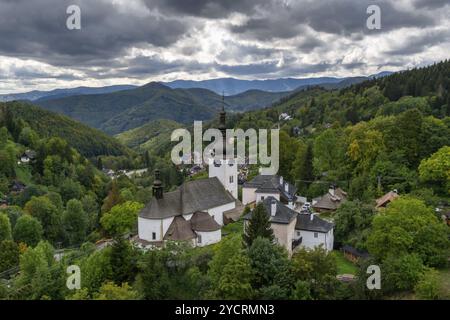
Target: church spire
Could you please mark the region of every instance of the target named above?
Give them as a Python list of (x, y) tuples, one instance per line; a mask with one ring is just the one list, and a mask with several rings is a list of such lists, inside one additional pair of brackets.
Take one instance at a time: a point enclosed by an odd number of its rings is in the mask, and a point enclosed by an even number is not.
[(162, 183), (160, 179), (160, 172), (157, 168), (155, 171), (155, 178), (153, 184), (153, 196), (157, 199), (162, 199), (163, 197), (163, 190)]
[(217, 128), (221, 131), (223, 139), (223, 156), (225, 159), (226, 155), (226, 114), (225, 110), (224, 93), (222, 95), (222, 104), (219, 121), (219, 128)]

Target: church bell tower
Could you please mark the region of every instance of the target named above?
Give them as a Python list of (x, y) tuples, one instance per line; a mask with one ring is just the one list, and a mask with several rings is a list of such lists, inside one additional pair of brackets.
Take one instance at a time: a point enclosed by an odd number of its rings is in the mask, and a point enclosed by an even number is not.
[(230, 192), (232, 196), (236, 199), (238, 198), (238, 164), (236, 160), (233, 155), (227, 155), (226, 150), (227, 141), (226, 138), (226, 113), (224, 107), (224, 96), (222, 99), (222, 108), (220, 114), (220, 118), (219, 125), (218, 129), (222, 132), (223, 146), (223, 155), (221, 159), (211, 159), (209, 163), (209, 177), (217, 177), (221, 183), (222, 183), (226, 190)]

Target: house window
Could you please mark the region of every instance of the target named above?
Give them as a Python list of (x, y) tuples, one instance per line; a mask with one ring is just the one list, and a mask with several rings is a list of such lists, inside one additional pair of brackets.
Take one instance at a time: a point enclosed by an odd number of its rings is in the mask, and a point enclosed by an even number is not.
[(152, 239), (155, 240), (156, 240), (156, 233), (154, 232), (152, 232)]
[(234, 179), (233, 175), (232, 177), (231, 175), (229, 178), (230, 183), (233, 183)]
[(318, 233), (316, 231), (314, 234), (314, 238), (318, 238)]
[(198, 243), (201, 243), (202, 241), (201, 235), (198, 235), (197, 240)]
[(301, 232), (299, 231), (297, 231), (297, 236), (300, 236), (301, 234)]
[(261, 196), (261, 201), (265, 200), (264, 199), (264, 196)]

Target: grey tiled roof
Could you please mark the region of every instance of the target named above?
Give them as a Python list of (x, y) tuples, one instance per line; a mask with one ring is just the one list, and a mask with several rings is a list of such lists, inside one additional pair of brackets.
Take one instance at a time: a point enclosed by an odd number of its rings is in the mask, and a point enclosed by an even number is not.
[[(296, 217), (297, 213), (293, 210), (289, 208), (275, 198), (270, 196), (263, 200), (263, 204), (266, 210), (266, 212), (269, 217), (269, 221), (272, 223), (289, 224)], [(272, 201), (275, 201), (277, 205), (275, 217), (271, 215), (271, 207)], [(251, 219), (252, 212), (244, 216), (244, 219), (249, 220)]]
[(196, 238), (196, 234), (192, 229), (191, 224), (190, 222), (185, 220), (183, 216), (176, 216), (173, 220), (166, 233), (164, 236), (164, 240), (182, 241), (186, 240), (190, 240)]
[(341, 204), (347, 200), (347, 193), (342, 190), (343, 189), (337, 188), (336, 188), (334, 192), (336, 192), (334, 196), (328, 192), (324, 195), (322, 197), (316, 198), (317, 202), (313, 206), (313, 208), (323, 209), (330, 210), (336, 210)]
[(152, 198), (148, 204), (140, 211), (139, 216), (143, 218), (152, 219), (158, 219), (193, 213), (197, 211), (204, 211), (208, 209), (234, 202), (235, 200), (216, 177), (197, 180), (186, 182), (175, 191), (164, 193), (162, 199)]
[(334, 226), (334, 224), (325, 220), (322, 219), (316, 215), (314, 215), (312, 221), (311, 218), (311, 214), (298, 214), (295, 229), (300, 230), (312, 231), (326, 233), (331, 230)]
[[(282, 186), (280, 183), (280, 176), (276, 175), (259, 175), (250, 181), (244, 183), (243, 188), (257, 188), (256, 193), (280, 193), (282, 197), (288, 201), (292, 201), (295, 197), (295, 193), (297, 192), (297, 188), (284, 179)], [(285, 191), (285, 186), (286, 182), (288, 185), (288, 192)]]
[(213, 217), (206, 212), (195, 212), (189, 221), (193, 230), (195, 231), (204, 232), (216, 231), (222, 228), (221, 227), (221, 226), (215, 221)]

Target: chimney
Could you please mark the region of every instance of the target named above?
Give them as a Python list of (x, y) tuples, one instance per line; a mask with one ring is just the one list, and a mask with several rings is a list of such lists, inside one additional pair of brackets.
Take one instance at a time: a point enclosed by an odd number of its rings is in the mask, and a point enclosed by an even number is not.
[(160, 172), (157, 168), (155, 171), (155, 177), (153, 185), (153, 196), (157, 199), (162, 199), (163, 197), (163, 190), (162, 183), (160, 179)]
[(329, 193), (333, 196), (335, 196), (335, 186), (333, 185), (331, 185), (329, 189)]
[(275, 216), (276, 214), (277, 208), (277, 204), (275, 200), (272, 200), (271, 205), (271, 216)]
[(280, 185), (283, 185), (283, 178), (284, 177), (280, 176)]
[(289, 192), (289, 186), (287, 182), (285, 184), (285, 192)]

